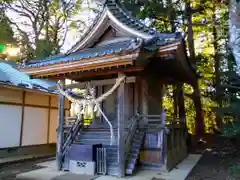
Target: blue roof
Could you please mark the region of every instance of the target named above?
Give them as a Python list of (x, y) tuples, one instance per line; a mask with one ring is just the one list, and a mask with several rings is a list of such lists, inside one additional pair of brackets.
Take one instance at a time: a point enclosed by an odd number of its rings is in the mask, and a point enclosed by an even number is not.
[(48, 88), (53, 86), (57, 84), (56, 83), (51, 81), (39, 79), (32, 79), (26, 74), (17, 70), (7, 63), (5, 63), (1, 61), (0, 64), (0, 83), (3, 84), (12, 85), (27, 88), (36, 89), (44, 91), (49, 91)]
[(106, 55), (117, 53), (120, 53), (126, 51), (132, 51), (136, 49), (136, 44), (139, 42), (137, 38), (131, 38), (123, 41), (107, 44), (102, 46), (98, 46), (93, 48), (83, 49), (85, 50), (80, 51), (67, 55), (60, 55), (49, 57), (45, 59), (36, 61), (32, 61), (28, 62), (25, 66), (23, 65), (20, 66), (20, 68), (31, 67), (37, 67), (50, 65), (58, 63), (63, 63), (77, 61), (84, 59), (92, 58), (96, 57), (100, 57)]

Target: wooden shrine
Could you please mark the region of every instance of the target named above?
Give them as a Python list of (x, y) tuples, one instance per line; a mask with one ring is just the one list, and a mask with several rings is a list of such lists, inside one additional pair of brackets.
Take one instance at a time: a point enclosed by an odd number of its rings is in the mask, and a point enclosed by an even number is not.
[[(67, 155), (70, 152), (72, 159), (82, 160), (76, 156), (76, 152), (85, 145), (93, 145), (100, 144), (107, 149), (106, 170), (105, 174), (120, 176), (131, 175), (137, 165), (147, 168), (159, 170), (169, 170), (186, 157), (187, 153), (186, 142), (186, 135), (184, 101), (182, 84), (187, 83), (191, 85), (195, 84), (198, 78), (187, 57), (185, 43), (183, 36), (179, 33), (165, 34), (148, 27), (129, 13), (118, 0), (107, 0), (104, 5), (104, 9), (93, 24), (78, 43), (76, 43), (68, 53), (51, 57), (41, 60), (30, 61), (20, 66), (19, 70), (31, 75), (32, 78), (43, 78), (61, 81), (60, 87), (62, 90), (78, 88), (82, 89), (86, 88), (86, 84), (90, 84), (95, 90), (94, 97), (89, 97), (93, 105), (100, 96), (109, 91), (120, 77), (124, 75), (124, 79), (117, 86), (117, 88), (103, 100), (98, 102), (103, 112), (99, 117), (95, 116), (92, 117), (87, 127), (79, 125), (79, 130), (74, 135), (70, 133), (77, 128), (72, 128), (73, 124), (66, 125), (67, 120), (77, 118), (69, 117), (64, 117), (63, 105), (64, 97), (71, 96), (67, 91), (59, 94), (59, 117), (57, 157), (59, 169), (68, 168), (63, 167), (67, 160)], [(175, 88), (174, 92), (175, 112), (176, 116), (171, 119), (165, 119), (162, 104), (162, 98), (164, 94), (164, 85), (173, 83)], [(111, 123), (111, 132), (117, 140), (110, 144), (110, 125)], [(63, 84), (65, 79), (72, 79), (74, 83), (67, 85)], [(63, 135), (66, 128), (70, 128), (69, 133), (65, 137)], [(83, 122), (85, 117), (79, 117)], [(110, 121), (110, 124), (106, 122), (106, 118)], [(68, 139), (70, 143), (64, 145)]]

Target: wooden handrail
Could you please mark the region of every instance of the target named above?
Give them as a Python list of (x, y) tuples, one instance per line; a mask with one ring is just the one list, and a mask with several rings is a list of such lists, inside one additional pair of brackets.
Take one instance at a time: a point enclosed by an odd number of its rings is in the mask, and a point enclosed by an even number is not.
[(139, 119), (139, 115), (134, 115), (131, 119), (131, 121), (133, 121), (130, 126), (128, 130), (128, 132), (125, 138), (125, 159), (127, 155), (128, 155), (129, 151), (132, 141), (132, 139), (134, 135), (136, 132), (139, 122), (138, 123)]

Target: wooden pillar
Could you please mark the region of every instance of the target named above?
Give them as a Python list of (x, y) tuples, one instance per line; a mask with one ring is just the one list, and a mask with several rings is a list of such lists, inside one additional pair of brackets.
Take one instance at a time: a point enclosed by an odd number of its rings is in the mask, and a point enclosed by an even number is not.
[(183, 84), (179, 84), (177, 85), (178, 99), (179, 114), (179, 118), (184, 119), (185, 119), (185, 115), (186, 117), (185, 112), (186, 114), (185, 110), (184, 97), (184, 93)]
[[(61, 94), (59, 94), (58, 105), (58, 120), (57, 137), (57, 150), (56, 154), (57, 168), (58, 170), (62, 170), (62, 163), (63, 165), (62, 158), (62, 153), (63, 137), (63, 132), (64, 128), (63, 130), (64, 120), (64, 96)], [(64, 87), (64, 80), (61, 80), (61, 86)]]
[(143, 119), (146, 123), (147, 121), (147, 117), (146, 117), (148, 114), (148, 85), (146, 79), (142, 79), (141, 84), (141, 96), (142, 104), (141, 102), (142, 108), (141, 107), (142, 111), (142, 115), (145, 116)]
[(20, 146), (22, 146), (23, 131), (24, 119), (25, 105), (26, 95), (26, 91), (23, 91), (22, 98), (22, 107), (21, 122), (20, 137)]
[(125, 121), (129, 120), (130, 116), (129, 117), (130, 111), (130, 105), (129, 107), (130, 103), (129, 90), (129, 84), (126, 83), (124, 86), (124, 99), (125, 97), (124, 102), (124, 119)]
[(137, 78), (136, 81), (134, 84), (134, 114), (140, 113), (139, 112), (139, 86), (138, 82), (139, 82)]
[(176, 85), (173, 85), (173, 100), (174, 106), (173, 104), (174, 108), (174, 117), (175, 119), (178, 118), (179, 111), (178, 107), (179, 101), (178, 103), (178, 98), (179, 94), (178, 89)]
[(48, 106), (48, 119), (47, 134), (47, 143), (49, 144), (50, 131), (50, 127), (51, 115), (51, 97), (49, 94), (48, 99), (49, 97)]
[(124, 93), (125, 87), (125, 83), (121, 83), (118, 89), (118, 103), (117, 110), (118, 128), (118, 157), (119, 169), (119, 173), (120, 177), (124, 177), (125, 175), (125, 149), (124, 132), (124, 112), (125, 106), (124, 108), (125, 100), (125, 91)]

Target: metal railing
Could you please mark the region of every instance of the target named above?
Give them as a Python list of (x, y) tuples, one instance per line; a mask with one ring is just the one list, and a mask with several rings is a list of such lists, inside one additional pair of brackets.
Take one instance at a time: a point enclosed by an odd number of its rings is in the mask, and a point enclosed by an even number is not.
[(107, 152), (106, 148), (97, 148), (96, 151), (96, 168), (97, 174), (104, 175), (108, 174), (107, 173)]

